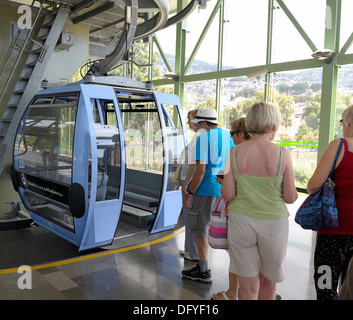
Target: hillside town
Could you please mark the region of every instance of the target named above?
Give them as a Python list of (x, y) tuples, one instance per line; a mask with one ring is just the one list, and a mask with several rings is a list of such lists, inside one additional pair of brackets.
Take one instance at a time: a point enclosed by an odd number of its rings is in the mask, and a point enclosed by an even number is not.
[[(320, 110), (322, 69), (318, 69), (296, 70), (271, 74), (270, 93), (270, 101), (279, 107), (284, 117), (280, 134), (286, 139), (295, 140), (318, 141), (318, 119)], [(223, 126), (228, 129), (230, 121), (240, 116), (245, 115), (247, 110), (254, 101), (264, 99), (265, 75), (255, 78), (249, 78), (245, 76), (236, 78), (222, 79), (220, 102), (220, 119)], [(216, 91), (216, 80), (191, 82), (185, 84), (185, 95), (184, 107), (186, 111), (198, 107), (215, 107)], [(338, 77), (337, 104), (336, 108), (337, 118), (339, 118), (341, 110), (351, 103), (353, 95), (353, 69), (350, 65), (339, 68)], [(203, 61), (196, 60), (190, 68), (190, 74), (214, 71), (215, 66)], [(156, 66), (161, 67), (161, 74), (167, 73), (166, 69), (159, 56)], [(340, 134), (340, 128), (337, 127), (336, 135)], [(303, 130), (307, 132), (307, 137), (303, 137)], [(168, 59), (172, 63), (174, 58), (170, 57)]]
[[(322, 68), (317, 69), (297, 70), (271, 74), (270, 93), (270, 102), (279, 108), (282, 114), (282, 124), (276, 136), (276, 142), (289, 148), (293, 160), (296, 183), (298, 187), (305, 187), (317, 164), (317, 149), (319, 133), (319, 122), (321, 103), (321, 96)], [(241, 116), (245, 116), (251, 105), (258, 100), (264, 100), (265, 75), (255, 78), (242, 77), (222, 79), (220, 102), (219, 119), (223, 128), (229, 129), (231, 121)], [(184, 102), (184, 117), (188, 110), (199, 108), (216, 108), (216, 80), (185, 83)], [(336, 102), (335, 131), (335, 137), (342, 137), (342, 129), (338, 123), (341, 117), (342, 110), (353, 102), (353, 67), (348, 65), (340, 68), (338, 74), (338, 86)], [(196, 60), (190, 69), (190, 74), (203, 73), (214, 71), (215, 66)], [(161, 74), (168, 72), (159, 58), (155, 66), (160, 67)], [(170, 62), (174, 62), (171, 57)]]

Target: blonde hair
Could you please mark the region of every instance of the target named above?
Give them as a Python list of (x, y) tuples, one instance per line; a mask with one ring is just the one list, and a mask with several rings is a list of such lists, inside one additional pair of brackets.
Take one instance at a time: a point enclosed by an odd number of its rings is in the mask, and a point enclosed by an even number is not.
[(353, 105), (351, 105), (345, 109), (342, 113), (342, 117), (345, 123), (349, 122), (352, 123), (353, 123)]
[(187, 115), (188, 119), (190, 116), (194, 119), (196, 118), (197, 112), (198, 109), (194, 109), (194, 110), (189, 111)]
[(280, 125), (282, 116), (280, 112), (277, 108), (270, 104), (263, 102), (255, 102), (251, 107), (246, 117), (245, 122), (246, 127), (251, 134), (264, 134), (271, 130), (277, 131)]
[(245, 133), (244, 134), (244, 139), (248, 140), (252, 137), (251, 136), (247, 129), (245, 125), (245, 117), (240, 117), (230, 123), (231, 128), (231, 132), (233, 132), (237, 134), (241, 132)]

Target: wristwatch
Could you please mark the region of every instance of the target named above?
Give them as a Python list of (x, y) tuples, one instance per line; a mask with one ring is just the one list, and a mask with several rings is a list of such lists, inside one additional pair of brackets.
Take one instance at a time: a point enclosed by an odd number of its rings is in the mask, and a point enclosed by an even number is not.
[(189, 190), (188, 189), (188, 194), (193, 195), (194, 193)]

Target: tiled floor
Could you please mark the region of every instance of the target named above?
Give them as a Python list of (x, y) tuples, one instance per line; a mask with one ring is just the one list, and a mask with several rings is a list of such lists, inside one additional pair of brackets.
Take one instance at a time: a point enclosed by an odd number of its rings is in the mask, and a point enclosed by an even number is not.
[[(182, 230), (178, 230), (173, 236), (168, 237), (162, 241), (155, 241), (147, 245), (134, 247), (127, 250), (107, 250), (84, 256), (80, 256), (80, 259), (55, 261), (51, 264), (33, 267), (30, 273), (18, 273), (16, 269), (0, 269), (0, 299), (58, 299), (80, 300), (94, 299), (167, 300), (209, 300), (212, 292), (228, 289), (228, 268), (229, 260), (227, 252), (211, 249), (209, 257), (213, 281), (211, 285), (188, 280), (181, 278), (181, 269), (193, 267), (195, 262), (185, 261), (178, 251), (183, 248), (184, 234)], [(315, 300), (315, 293), (312, 277), (312, 255), (314, 239), (314, 233), (310, 231), (304, 231), (293, 221), (296, 208), (300, 205), (302, 198), (293, 205), (289, 206), (291, 212), (289, 245), (285, 265), (286, 280), (277, 286), (283, 300)], [(30, 289), (20, 289), (19, 286), (31, 286)], [(11, 253), (16, 256), (16, 251)]]

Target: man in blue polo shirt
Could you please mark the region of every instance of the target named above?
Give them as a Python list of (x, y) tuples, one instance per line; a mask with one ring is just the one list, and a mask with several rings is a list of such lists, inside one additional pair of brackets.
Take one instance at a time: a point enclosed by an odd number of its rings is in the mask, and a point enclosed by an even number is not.
[(183, 270), (182, 274), (185, 278), (207, 282), (211, 282), (211, 274), (208, 265), (208, 234), (211, 214), (212, 210), (221, 196), (220, 189), (220, 184), (216, 181), (216, 177), (219, 172), (223, 171), (230, 149), (234, 144), (228, 131), (218, 127), (217, 114), (215, 109), (199, 109), (195, 119), (193, 120), (200, 128), (204, 128), (207, 131), (200, 135), (197, 141), (193, 160), (196, 161), (196, 168), (191, 182), (188, 189), (188, 193), (184, 199), (183, 206), (190, 208), (189, 223), (191, 231), (196, 234), (196, 243), (200, 258), (198, 264), (193, 268), (189, 270)]

